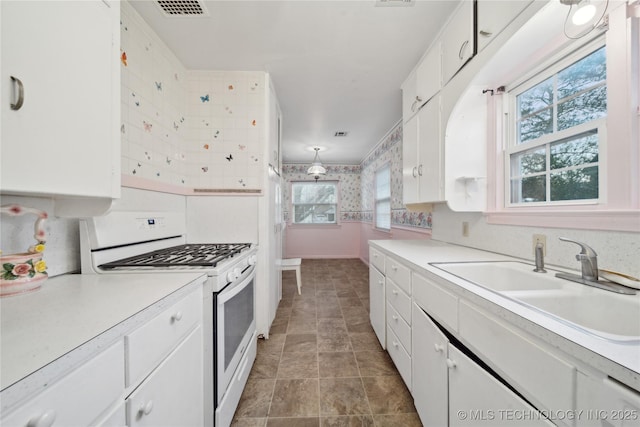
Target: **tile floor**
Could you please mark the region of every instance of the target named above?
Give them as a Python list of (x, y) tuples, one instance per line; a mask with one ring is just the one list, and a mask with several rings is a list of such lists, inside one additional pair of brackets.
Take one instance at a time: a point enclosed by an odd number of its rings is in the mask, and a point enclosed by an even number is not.
[(268, 340), (259, 339), (257, 357), (232, 423), (234, 427), (376, 426), (405, 427), (421, 426), (411, 397), (388, 354), (382, 349), (370, 325), (368, 312), (369, 302), (368, 267), (358, 259), (306, 260), (302, 261), (302, 295), (297, 294), (294, 271), (283, 272), (283, 294)]

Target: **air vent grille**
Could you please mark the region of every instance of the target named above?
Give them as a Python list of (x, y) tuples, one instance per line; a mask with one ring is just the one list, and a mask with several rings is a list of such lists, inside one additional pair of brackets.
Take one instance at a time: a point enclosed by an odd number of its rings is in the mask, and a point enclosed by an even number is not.
[(346, 137), (348, 134), (348, 132), (344, 131), (336, 131), (334, 135), (336, 137)]
[(378, 7), (409, 7), (414, 6), (415, 2), (415, 0), (376, 0), (375, 2), (375, 6)]
[(171, 16), (206, 16), (207, 14), (206, 10), (199, 0), (157, 0), (157, 4), (166, 15)]

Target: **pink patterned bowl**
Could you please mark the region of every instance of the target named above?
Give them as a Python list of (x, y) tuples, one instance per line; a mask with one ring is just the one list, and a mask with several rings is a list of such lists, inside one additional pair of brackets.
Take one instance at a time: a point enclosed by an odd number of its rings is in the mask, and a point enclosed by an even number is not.
[(0, 256), (0, 297), (8, 296), (37, 290), (48, 277), (46, 270), (46, 264), (42, 259), (43, 253), (22, 253)]

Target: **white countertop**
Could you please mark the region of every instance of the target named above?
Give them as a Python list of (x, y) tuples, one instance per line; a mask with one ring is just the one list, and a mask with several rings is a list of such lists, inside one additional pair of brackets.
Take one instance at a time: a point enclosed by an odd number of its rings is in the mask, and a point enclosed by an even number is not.
[[(448, 273), (429, 264), (438, 262), (483, 261), (523, 261), (533, 264), (533, 260), (526, 260), (432, 240), (371, 240), (370, 245), (386, 253), (402, 258), (414, 269), (426, 271), (439, 276), (451, 283), (456, 292), (500, 317), (536, 336), (550, 345), (583, 362), (640, 391), (640, 344), (636, 342), (615, 342), (587, 333), (507, 297)], [(586, 292), (608, 292), (582, 285)], [(636, 295), (629, 298), (640, 298), (640, 295)], [(570, 271), (558, 267), (557, 270)]]
[(44, 282), (41, 289), (30, 293), (0, 299), (0, 390), (4, 390), (10, 386), (97, 337), (166, 297), (175, 293), (196, 280), (205, 277), (202, 273), (145, 274), (113, 274), (93, 275), (71, 274), (51, 278)]

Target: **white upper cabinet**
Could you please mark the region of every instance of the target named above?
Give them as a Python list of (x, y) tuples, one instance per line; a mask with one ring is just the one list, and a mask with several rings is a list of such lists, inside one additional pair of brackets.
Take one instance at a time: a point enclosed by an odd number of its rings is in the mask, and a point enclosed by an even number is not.
[(466, 63), (470, 59), (475, 55), (475, 27), (474, 29), (475, 2), (470, 0), (463, 0), (445, 27), (441, 37), (442, 43), (442, 78), (443, 84), (447, 83)]
[(402, 85), (403, 99), (403, 122), (408, 121), (412, 116), (416, 114), (422, 105), (430, 99), (441, 89), (442, 83), (442, 77), (441, 70), (442, 66), (441, 53), (441, 44), (439, 40), (433, 44), (416, 68), (409, 76)]
[(440, 120), (440, 95), (438, 94), (428, 101), (419, 111), (417, 115), (404, 125), (403, 134), (403, 200), (405, 204), (444, 201), (444, 181), (442, 138)]
[(1, 5), (1, 105), (1, 144), (0, 191), (22, 194), (96, 197), (108, 199), (120, 196), (120, 124), (119, 25), (120, 3), (116, 1), (47, 1), (37, 2), (3, 1)]
[(512, 0), (508, 1), (500, 0), (477, 0), (477, 49), (478, 53), (482, 51), (504, 28), (530, 4), (532, 0)]

